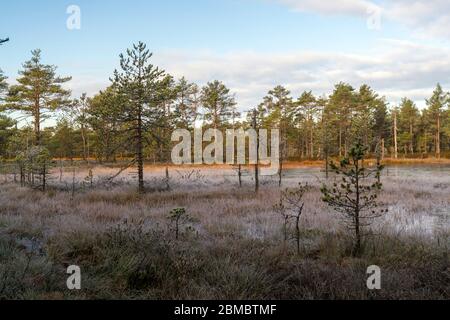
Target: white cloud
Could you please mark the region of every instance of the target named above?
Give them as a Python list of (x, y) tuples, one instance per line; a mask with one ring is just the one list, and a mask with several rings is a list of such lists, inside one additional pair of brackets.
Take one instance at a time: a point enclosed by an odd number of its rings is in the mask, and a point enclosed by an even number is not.
[(429, 37), (431, 36), (438, 37), (450, 38), (450, 1), (446, 0), (390, 0), (385, 3), (386, 9), (386, 14), (387, 18), (400, 22), (410, 28), (417, 32), (422, 36)]
[(331, 1), (307, 0), (276, 0), (279, 2), (290, 7), (295, 10), (305, 12), (313, 12), (330, 15), (335, 14), (340, 14), (360, 16), (365, 16), (368, 14), (368, 10), (375, 8), (378, 8), (378, 5), (370, 1), (362, 0), (335, 0)]
[(325, 15), (348, 15), (369, 18), (375, 9), (382, 13), (382, 18), (396, 22), (410, 29), (413, 33), (422, 37), (436, 37), (450, 39), (450, 1), (446, 0), (386, 0), (376, 3), (373, 1), (359, 0), (272, 0), (287, 6), (292, 9), (298, 11), (315, 13)]
[(110, 85), (110, 80), (109, 82), (107, 78), (99, 80), (99, 77), (83, 75), (75, 75), (70, 82), (66, 83), (65, 86), (68, 89), (72, 91), (72, 96), (79, 98), (84, 92), (89, 96), (93, 96), (101, 90), (103, 90)]
[[(404, 95), (414, 100), (421, 106), (423, 101), (430, 96), (437, 82), (439, 82), (450, 91), (450, 48), (429, 46), (403, 40), (383, 39), (378, 43), (375, 50), (368, 54), (355, 54), (314, 51), (305, 51), (270, 53), (265, 53), (250, 51), (238, 51), (219, 54), (213, 51), (198, 51), (168, 50), (156, 53), (152, 62), (178, 78), (184, 76), (200, 85), (215, 79), (223, 81), (236, 95), (241, 112), (247, 110), (257, 105), (271, 88), (279, 84), (284, 85), (291, 90), (294, 97), (298, 97), (303, 90), (312, 90), (316, 95), (330, 94), (335, 84), (341, 81), (347, 82), (357, 88), (364, 83), (369, 85), (393, 104), (398, 103)], [(105, 87), (109, 84), (107, 77), (98, 79), (93, 77), (75, 75), (70, 84), (75, 97), (84, 92), (92, 94)]]
[(407, 96), (415, 100), (419, 103), (430, 95), (437, 82), (441, 83), (450, 90), (450, 50), (417, 44), (411, 42), (386, 39), (382, 41), (377, 50), (370, 54), (327, 53), (312, 51), (304, 51), (285, 53), (232, 52), (225, 54), (210, 52), (166, 51), (155, 55), (155, 63), (177, 77), (186, 76), (189, 80), (202, 84), (215, 79), (221, 80), (235, 92), (241, 110), (246, 110), (258, 104), (270, 89), (279, 84), (284, 85), (291, 90), (294, 97), (298, 97), (303, 90), (310, 90), (319, 95), (331, 93), (335, 84), (341, 81), (347, 82), (357, 87), (366, 82), (392, 103), (398, 103), (402, 97)]

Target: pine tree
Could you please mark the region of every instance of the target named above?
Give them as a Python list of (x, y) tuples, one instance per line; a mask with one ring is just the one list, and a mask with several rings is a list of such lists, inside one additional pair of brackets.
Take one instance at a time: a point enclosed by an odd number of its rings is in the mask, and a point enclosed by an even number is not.
[(302, 123), (304, 126), (304, 134), (303, 134), (305, 142), (304, 144), (306, 151), (307, 156), (310, 158), (314, 158), (315, 142), (315, 122), (317, 117), (320, 110), (320, 105), (318, 101), (311, 91), (307, 92), (305, 90), (296, 102), (295, 118), (297, 123)]
[(151, 130), (146, 132), (145, 139), (150, 141), (153, 140), (153, 150), (150, 149), (160, 162), (170, 161), (170, 152), (169, 152), (171, 141), (171, 130), (176, 123), (174, 111), (176, 107), (177, 91), (176, 83), (171, 75), (165, 75), (159, 85), (157, 103), (162, 110), (161, 115), (158, 120), (157, 127), (153, 126)]
[(124, 125), (118, 121), (121, 115), (120, 106), (123, 104), (116, 90), (111, 86), (90, 99), (89, 100), (87, 112), (88, 113), (87, 120), (88, 124), (94, 132), (94, 140), (93, 142), (96, 147), (97, 158), (100, 162), (104, 161), (108, 162), (115, 159), (115, 155), (125, 143), (124, 141), (128, 142), (130, 134), (121, 130)]
[(328, 100), (324, 97), (320, 99), (320, 103), (322, 107), (321, 117), (320, 122), (320, 139), (324, 155), (323, 157), (325, 161), (325, 167), (326, 179), (330, 178), (329, 177), (329, 169), (330, 157), (332, 153), (332, 145), (331, 143), (333, 139), (332, 134), (333, 131), (331, 118), (329, 104)]
[(392, 128), (393, 140), (394, 158), (397, 159), (398, 157), (398, 114), (399, 112), (398, 107), (396, 107), (392, 110), (393, 126)]
[(372, 146), (377, 143), (376, 138), (373, 134), (372, 129), (375, 121), (375, 117), (374, 115), (378, 105), (383, 102), (383, 98), (380, 98), (368, 85), (364, 84), (360, 88), (356, 95), (356, 103), (354, 111), (352, 112), (351, 127), (351, 139), (352, 143), (362, 138), (363, 143), (368, 147), (370, 152)]
[[(259, 163), (260, 145), (259, 134), (257, 134), (256, 141), (257, 146), (256, 149), (256, 159), (254, 167), (255, 187), (255, 192), (258, 193), (259, 191)], [(258, 132), (261, 124), (259, 120), (259, 116), (257, 108), (254, 108), (249, 114), (251, 117), (251, 125), (252, 129)]]
[(330, 165), (337, 175), (341, 177), (341, 183), (336, 182), (331, 186), (324, 185), (321, 190), (323, 197), (323, 201), (333, 208), (337, 212), (343, 214), (348, 226), (350, 230), (354, 231), (354, 244), (352, 252), (352, 256), (357, 256), (361, 253), (362, 245), (362, 229), (370, 225), (372, 220), (387, 212), (386, 210), (377, 210), (378, 204), (377, 200), (382, 184), (376, 180), (372, 181), (370, 180), (377, 178), (381, 175), (382, 166), (379, 166), (374, 169), (367, 169), (362, 164), (367, 149), (358, 141), (350, 150), (347, 156), (341, 162), (339, 167), (333, 163)]
[(417, 130), (418, 123), (420, 119), (420, 115), (419, 111), (413, 101), (407, 98), (403, 98), (401, 102), (398, 117), (398, 126), (400, 134), (399, 136), (400, 144), (403, 145), (404, 149), (408, 149), (412, 155), (416, 150), (415, 145)]
[(202, 106), (204, 110), (204, 119), (209, 122), (214, 129), (218, 129), (222, 127), (232, 118), (233, 114), (233, 108), (236, 104), (234, 95), (230, 94), (230, 90), (221, 82), (217, 80), (213, 81), (214, 82), (209, 82), (206, 86), (202, 88), (201, 98)]
[[(4, 75), (2, 70), (0, 68), (0, 108), (1, 108), (1, 104), (4, 100), (7, 93), (8, 88), (7, 77)], [(2, 110), (3, 109), (0, 109), (1, 112)]]
[(174, 114), (175, 120), (175, 125), (180, 128), (191, 129), (193, 128), (198, 117), (199, 91), (199, 89), (197, 85), (193, 83), (189, 83), (183, 76), (178, 82), (176, 86), (176, 97)]
[(278, 128), (280, 131), (280, 138), (281, 136), (280, 147), (279, 172), (279, 187), (282, 183), (283, 167), (283, 162), (289, 152), (288, 147), (289, 129), (292, 128), (291, 121), (292, 123), (292, 115), (294, 111), (294, 104), (290, 95), (290, 91), (280, 85), (269, 91), (267, 96), (264, 97), (264, 101), (261, 106), (262, 114), (265, 115), (264, 124), (265, 128)]
[(60, 158), (67, 158), (72, 160), (76, 156), (75, 151), (76, 153), (76, 142), (74, 129), (71, 125), (68, 119), (62, 118), (57, 124), (52, 139), (53, 143), (54, 153), (56, 155)]
[(15, 121), (4, 115), (0, 114), (0, 157), (7, 157), (8, 148), (9, 140), (13, 135), (15, 133), (14, 126), (16, 125)]
[(84, 92), (79, 99), (75, 99), (69, 111), (73, 122), (79, 129), (81, 134), (82, 142), (82, 156), (84, 161), (88, 161), (89, 156), (88, 135), (88, 130), (87, 126), (88, 122), (88, 110), (90, 100)]
[[(9, 138), (12, 134), (11, 128), (15, 123), (9, 118), (2, 114), (0, 114), (0, 156), (4, 156), (6, 154), (7, 142)], [(0, 68), (0, 112), (3, 111), (3, 103), (6, 93), (8, 89), (8, 84), (6, 81), (7, 77), (3, 73), (3, 72)]]
[(120, 57), (121, 73), (117, 69), (114, 73), (113, 85), (117, 90), (123, 103), (120, 107), (120, 114), (119, 121), (127, 125), (127, 130), (132, 131), (132, 143), (135, 149), (135, 161), (137, 165), (138, 175), (138, 189), (139, 193), (144, 193), (144, 147), (146, 143), (145, 133), (149, 127), (158, 127), (161, 119), (165, 116), (166, 109), (161, 106), (164, 96), (162, 92), (165, 85), (166, 76), (164, 71), (149, 63), (152, 56), (144, 43), (140, 42), (127, 51), (127, 55), (121, 54)]
[(32, 58), (23, 64), (23, 70), (19, 72), (20, 77), (16, 80), (19, 84), (11, 87), (7, 100), (7, 107), (9, 110), (22, 111), (27, 116), (32, 116), (34, 125), (35, 145), (41, 145), (41, 123), (48, 117), (48, 113), (64, 107), (70, 104), (70, 91), (63, 89), (62, 84), (71, 80), (71, 77), (62, 77), (56, 76), (56, 66), (42, 64), (41, 59), (41, 51), (38, 49), (32, 51)]
[(336, 128), (336, 133), (339, 155), (341, 157), (347, 153), (348, 147), (351, 142), (350, 130), (351, 126), (352, 114), (356, 107), (357, 97), (354, 91), (354, 88), (348, 84), (340, 82), (342, 83), (337, 84), (333, 93), (329, 98), (328, 109), (329, 120), (332, 121), (332, 126)]
[(382, 160), (384, 157), (384, 153), (386, 141), (390, 136), (391, 129), (390, 128), (389, 117), (388, 112), (387, 105), (384, 99), (379, 99), (376, 104), (373, 116), (374, 117), (372, 130), (374, 136), (376, 140), (376, 151), (378, 155), (379, 160)]
[(445, 109), (449, 102), (449, 94), (444, 92), (440, 84), (437, 84), (437, 86), (433, 93), (432, 97), (426, 101), (428, 108), (426, 112), (428, 118), (429, 124), (434, 134), (434, 148), (437, 159), (441, 157), (441, 140), (442, 128), (441, 124), (442, 122)]

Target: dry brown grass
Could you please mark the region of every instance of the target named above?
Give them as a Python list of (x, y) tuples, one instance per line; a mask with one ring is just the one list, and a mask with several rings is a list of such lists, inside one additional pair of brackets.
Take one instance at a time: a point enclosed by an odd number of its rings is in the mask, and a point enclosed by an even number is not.
[[(215, 299), (292, 299), (449, 298), (449, 270), (448, 266), (450, 189), (450, 182), (447, 176), (416, 175), (397, 177), (392, 170), (384, 179), (385, 188), (381, 197), (384, 205), (389, 207), (390, 213), (374, 225), (366, 242), (364, 256), (358, 259), (349, 258), (350, 240), (340, 225), (338, 216), (321, 202), (319, 188), (322, 175), (318, 169), (287, 175), (284, 186), (292, 186), (300, 181), (309, 183), (313, 190), (307, 194), (302, 224), (302, 255), (296, 256), (293, 246), (282, 242), (282, 221), (271, 209), (280, 196), (275, 177), (263, 178), (261, 192), (255, 196), (250, 175), (245, 176), (243, 189), (239, 189), (235, 172), (229, 168), (204, 170), (188, 179), (181, 179), (183, 173), (171, 168), (171, 191), (148, 193), (142, 196), (136, 195), (133, 181), (126, 171), (114, 184), (104, 185), (103, 178), (113, 173), (112, 169), (96, 167), (94, 171), (95, 183), (92, 189), (81, 183), (86, 175), (86, 169), (77, 169), (76, 176), (77, 183), (74, 198), (67, 187), (73, 178), (70, 172), (65, 173), (61, 182), (56, 178), (46, 194), (11, 184), (0, 185), (0, 281), (8, 282), (7, 289), (0, 288), (0, 298), (82, 298)], [(175, 241), (168, 225), (167, 214), (176, 207), (184, 207), (193, 219), (190, 225), (194, 230), (183, 234), (180, 241)], [(74, 294), (65, 288), (65, 266), (79, 264), (83, 272), (83, 290)], [(365, 289), (366, 269), (371, 264), (381, 265), (383, 272), (383, 290), (375, 292)], [(146, 177), (149, 186), (156, 191), (163, 185), (164, 167), (147, 170)]]

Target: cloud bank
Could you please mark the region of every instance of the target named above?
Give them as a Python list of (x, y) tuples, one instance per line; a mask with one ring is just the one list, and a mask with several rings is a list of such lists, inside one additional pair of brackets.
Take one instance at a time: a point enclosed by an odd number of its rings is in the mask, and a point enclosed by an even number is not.
[[(394, 105), (400, 101), (402, 97), (408, 97), (416, 101), (421, 107), (431, 94), (438, 81), (446, 88), (450, 90), (450, 49), (421, 45), (406, 41), (385, 39), (380, 41), (377, 51), (369, 54), (327, 53), (316, 51), (303, 51), (287, 53), (259, 53), (250, 51), (221, 54), (210, 51), (188, 51), (172, 50), (155, 54), (153, 62), (177, 78), (184, 76), (200, 85), (215, 79), (222, 80), (235, 94), (242, 112), (257, 105), (271, 88), (279, 84), (287, 87), (295, 98), (305, 90), (312, 90), (316, 95), (330, 94), (335, 84), (341, 81), (347, 82), (356, 87), (366, 83), (376, 90), (380, 95), (384, 95), (389, 102)], [(107, 80), (97, 83), (91, 78), (74, 78), (72, 82), (77, 84), (72, 87), (75, 96), (87, 91), (90, 95), (109, 84)]]
[(450, 1), (446, 0), (386, 0), (377, 2), (364, 0), (324, 0), (320, 1), (314, 0), (272, 0), (288, 7), (296, 11), (314, 13), (324, 15), (346, 15), (366, 18), (378, 9), (384, 19), (399, 23), (413, 32), (422, 37), (436, 37), (450, 40)]

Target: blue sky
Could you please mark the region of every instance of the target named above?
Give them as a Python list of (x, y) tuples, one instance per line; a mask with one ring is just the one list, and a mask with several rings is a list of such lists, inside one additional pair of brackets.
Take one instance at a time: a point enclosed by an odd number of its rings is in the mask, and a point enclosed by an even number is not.
[[(183, 75), (200, 84), (216, 79), (222, 80), (235, 92), (242, 111), (255, 105), (270, 88), (278, 84), (286, 85), (296, 97), (303, 90), (312, 90), (317, 94), (330, 93), (334, 83), (343, 80), (357, 87), (366, 81), (395, 104), (403, 95), (408, 95), (420, 104), (437, 81), (450, 85), (449, 77), (450, 65), (441, 62), (448, 53), (448, 6), (442, 0), (416, 1), (420, 5), (411, 6), (407, 0), (387, 1), (345, 0), (325, 1), (301, 0), (198, 0), (192, 1), (170, 0), (165, 1), (147, 0), (122, 1), (114, 0), (39, 0), (15, 0), (1, 3), (0, 38), (9, 36), (12, 41), (0, 49), (0, 66), (13, 81), (22, 63), (30, 57), (30, 50), (37, 48), (42, 49), (44, 62), (57, 65), (60, 74), (73, 76), (71, 87), (75, 96), (85, 92), (91, 94), (108, 84), (108, 78), (118, 63), (118, 55), (134, 42), (144, 41), (154, 54), (154, 62), (178, 77)], [(67, 15), (66, 10), (69, 5), (77, 5), (81, 10), (81, 30), (68, 30), (66, 26)], [(368, 19), (373, 16), (369, 8), (379, 9), (381, 30), (371, 30), (367, 25)]]

